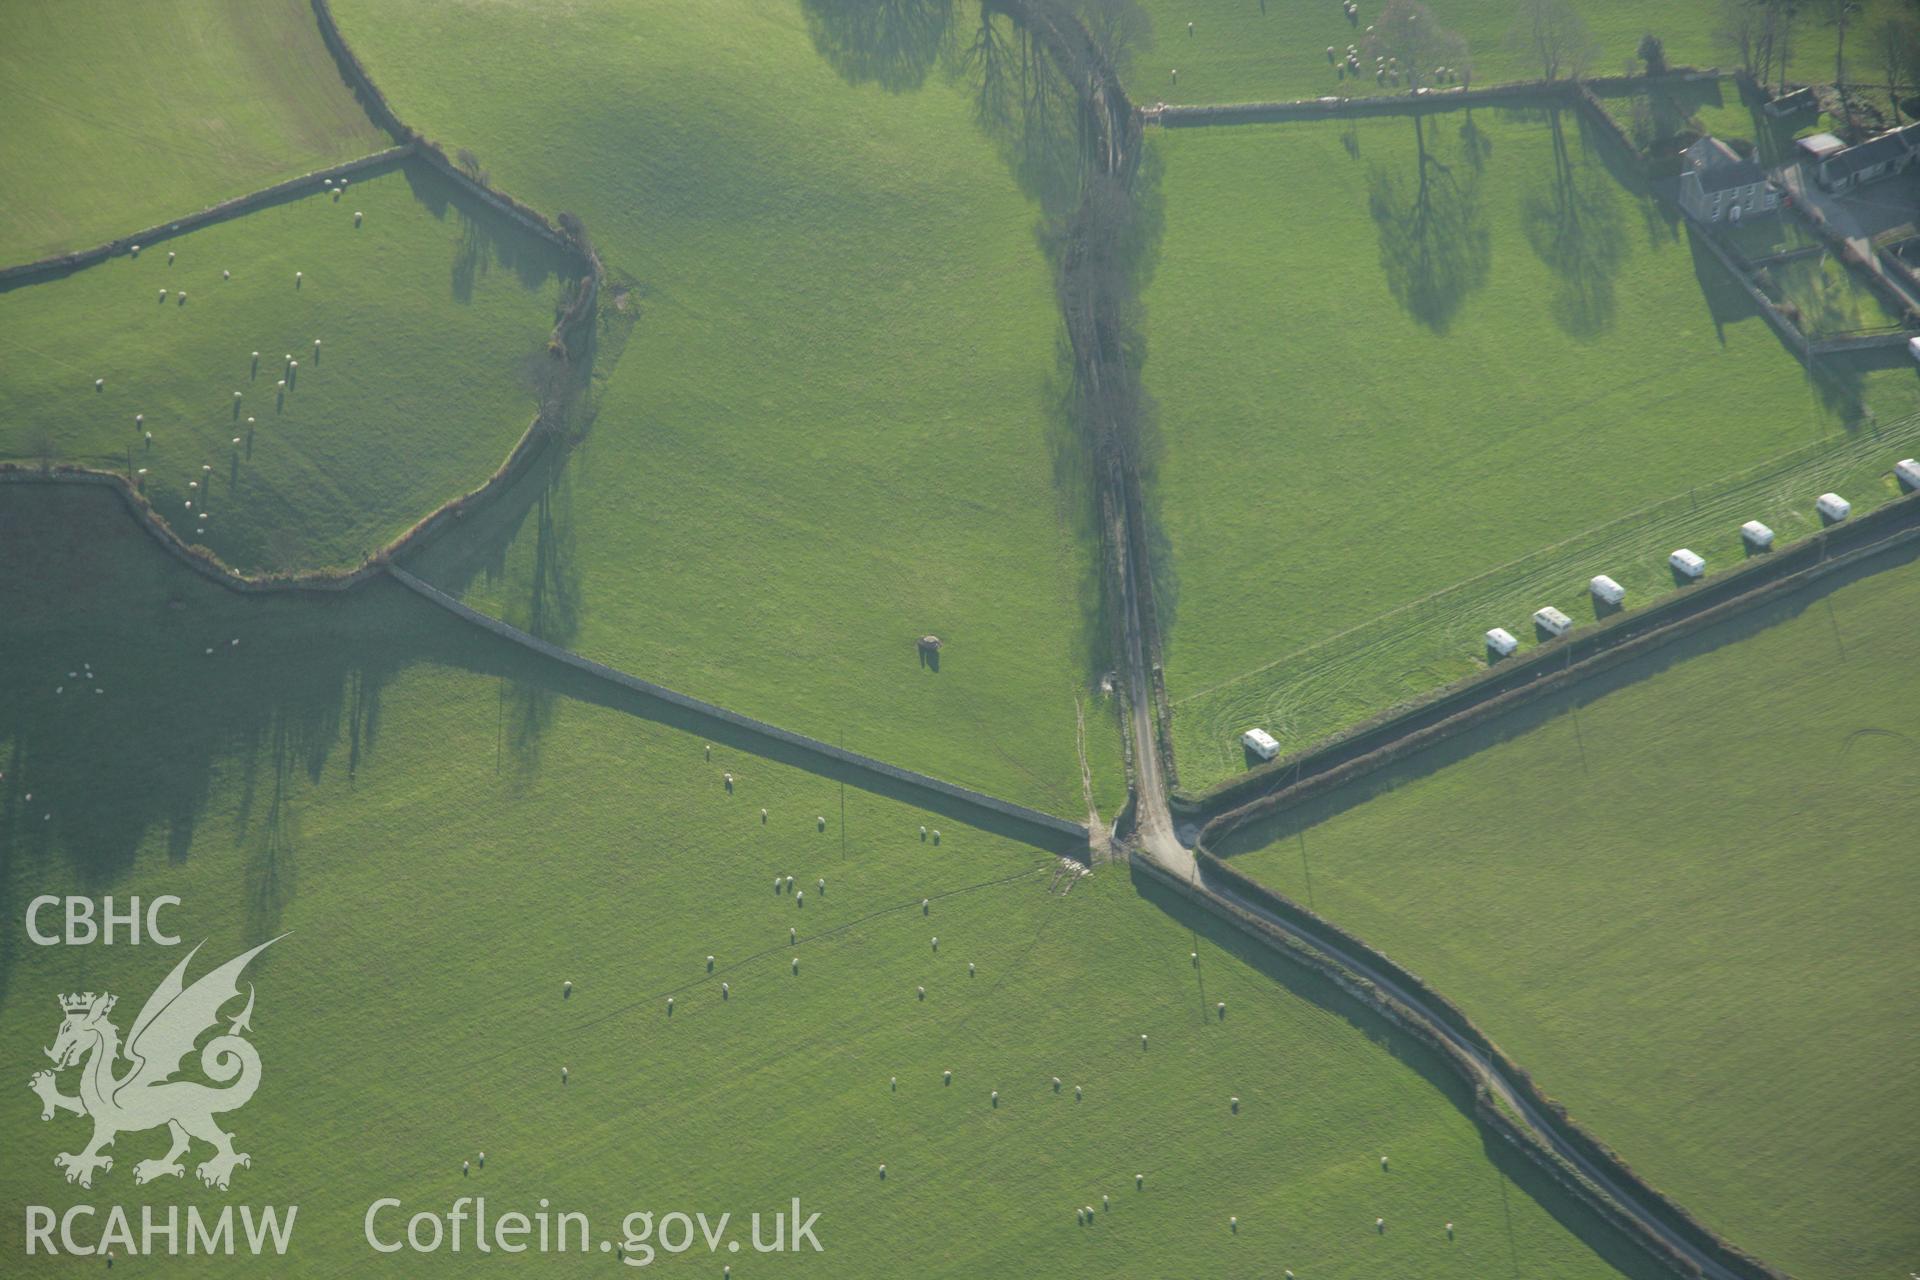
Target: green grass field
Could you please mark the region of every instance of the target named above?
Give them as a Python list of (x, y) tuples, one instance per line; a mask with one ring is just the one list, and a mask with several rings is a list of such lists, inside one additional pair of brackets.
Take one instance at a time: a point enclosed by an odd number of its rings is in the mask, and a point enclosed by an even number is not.
[[(1339, 79), (1324, 52), (1330, 44), (1343, 56), (1348, 44), (1363, 45), (1364, 31), (1384, 7), (1383, 0), (1360, 0), (1358, 22), (1351, 25), (1335, 0), (1141, 0), (1151, 20), (1152, 39), (1135, 54), (1128, 85), (1136, 102), (1204, 103), (1291, 100), (1329, 95), (1358, 96), (1396, 91), (1373, 81), (1370, 58), (1363, 58), (1364, 77)], [(1663, 38), (1669, 63), (1734, 68), (1738, 59), (1714, 36), (1721, 22), (1714, 0), (1574, 0), (1596, 46), (1588, 73), (1615, 76), (1626, 70), (1644, 33), (1651, 31)], [(1516, 0), (1427, 0), (1442, 26), (1467, 39), (1474, 82), (1485, 84), (1541, 78), (1544, 67), (1530, 54), (1514, 49), (1509, 40), (1519, 7)], [(1832, 82), (1835, 50), (1834, 31), (1803, 16), (1792, 37), (1792, 70), (1795, 80)], [(1848, 76), (1867, 80), (1878, 74), (1876, 56), (1866, 35), (1877, 21), (1901, 11), (1900, 0), (1868, 0), (1850, 26), (1847, 50)]]
[(1233, 839), (1235, 865), (1364, 937), (1449, 995), (1581, 1120), (1658, 1186), (1762, 1258), (1809, 1280), (1897, 1273), (1920, 1250), (1920, 1228), (1909, 1211), (1920, 1186), (1912, 1099), (1920, 1084), (1913, 1034), (1920, 978), (1908, 912), (1919, 884), (1912, 833), (1920, 815), (1919, 685), (1901, 676), (1920, 661), (1920, 563), (1908, 549), (1830, 591), (1804, 592), (1401, 765)]
[(379, 150), (392, 141), (374, 127), (345, 85), (321, 40), (307, 0), (81, 0), (64, 4), (13, 3), (0, 9), (0, 171), (0, 266), (89, 247), (274, 183)]
[[(863, 53), (838, 6), (766, 1), (706, 14), (667, 4), (371, 5), (350, 0), (338, 8), (346, 32), (402, 115), (445, 143), (473, 147), (498, 184), (541, 207), (580, 213), (618, 281), (610, 296), (635, 320), (590, 432), (559, 487), (507, 545), (426, 562), (419, 570), (476, 603), (627, 671), (891, 761), (1077, 818), (1087, 813), (1075, 727), (1082, 706), (1095, 797), (1110, 817), (1124, 790), (1112, 710), (1089, 697), (1100, 637), (1085, 507), (1054, 475), (1063, 384), (1056, 364), (1057, 309), (1034, 231), (1039, 215), (975, 120), (969, 88), (949, 78), (933, 45)], [(931, 631), (946, 642), (937, 673), (917, 662), (915, 639)]]
[[(1739, 559), (1739, 524), (1760, 517), (1788, 537), (1814, 528), (1813, 497), (1835, 487), (1866, 508), (1896, 494), (1891, 464), (1915, 451), (1920, 382), (1910, 366), (1844, 370), (1845, 384), (1815, 386), (1713, 260), (1649, 200), (1619, 185), (1569, 115), (1555, 132), (1543, 113), (1449, 113), (1427, 122), (1428, 190), (1422, 201), (1414, 124), (1403, 120), (1168, 131), (1151, 139), (1165, 164), (1166, 234), (1146, 302), (1151, 343), (1146, 378), (1159, 404), (1164, 455), (1156, 495), (1170, 553), (1157, 565), (1180, 780), (1191, 791), (1246, 767), (1238, 733), (1262, 723), (1290, 750), (1475, 670), (1485, 660), (1481, 633), (1498, 624), (1531, 643), (1530, 613), (1547, 603), (1587, 620), (1586, 580), (1605, 571), (1628, 587), (1632, 605), (1673, 589), (1665, 553), (1691, 544), (1721, 567)], [(1853, 397), (1875, 416), (1849, 428)]]
[[(923, 845), (911, 810), (816, 777), (729, 750), (705, 759), (701, 738), (552, 692), (545, 668), (387, 584), (323, 601), (231, 596), (164, 559), (104, 493), (0, 488), (1, 586), (11, 606), (0, 618), (2, 907), (17, 919), (30, 893), (179, 894), (172, 920), (209, 964), (286, 931), (251, 971), (264, 1084), (253, 1103), (225, 1118), (254, 1162), (235, 1174), (235, 1201), (300, 1206), (293, 1255), (300, 1275), (362, 1275), (375, 1260), (360, 1239), (366, 1206), (383, 1194), (442, 1212), (461, 1194), (531, 1211), (540, 1197), (589, 1215), (605, 1239), (628, 1209), (768, 1212), (795, 1195), (820, 1212), (821, 1255), (734, 1259), (737, 1274), (897, 1276), (904, 1255), (925, 1275), (1378, 1275), (1656, 1275), (1538, 1183), (1522, 1162), (1484, 1140), (1418, 1050), (1297, 973), (1249, 964), (1241, 943), (1142, 895), (1114, 865), (1057, 892), (1054, 858), (955, 824)], [(50, 1161), (75, 1140), (73, 1117), (42, 1125), (24, 1085), (71, 989), (119, 992), (121, 1030), (178, 953), (146, 947), (41, 948), (0, 936), (0, 1070), (18, 1092), (0, 1124), (5, 1204), (214, 1203), (192, 1178), (133, 1189), (130, 1167), (158, 1136), (126, 1133), (91, 1192), (66, 1185)], [(395, 1261), (409, 1276), (470, 1268), (472, 1253)], [(598, 1253), (539, 1260), (552, 1271), (607, 1267)], [(193, 1274), (243, 1272), (258, 1262), (193, 1259)], [(0, 1218), (0, 1249), (21, 1250), (22, 1214)], [(769, 891), (780, 873), (795, 874), (806, 901)], [(76, 690), (64, 674), (85, 664), (102, 694)], [(1112, 1208), (1077, 1226), (1073, 1211), (1106, 1195)]]
[[(499, 465), (533, 417), (532, 362), (541, 358), (568, 262), (557, 250), (477, 205), (421, 165), (351, 181), (340, 201), (320, 194), (282, 202), (53, 280), (0, 293), (0, 344), (8, 374), (0, 383), (0, 451), (14, 461), (71, 461), (122, 472), (145, 469), (145, 490), (176, 530), (244, 571), (353, 564), (442, 502), (479, 484)], [(300, 365), (284, 395), (277, 388), (290, 354)]]

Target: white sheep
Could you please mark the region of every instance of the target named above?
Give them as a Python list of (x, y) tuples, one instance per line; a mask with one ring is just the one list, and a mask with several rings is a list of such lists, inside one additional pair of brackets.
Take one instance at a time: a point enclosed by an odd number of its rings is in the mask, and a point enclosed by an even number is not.
[(796, 891), (795, 896), (796, 907), (803, 907), (804, 903), (804, 891)]
[(224, 280), (231, 280), (231, 272), (227, 269), (223, 269), (222, 275)]
[(1062, 1080), (1057, 1076), (1051, 1077), (1051, 1085), (1054, 1092), (1059, 1093), (1062, 1087)]
[(1144, 1182), (1144, 1173), (1136, 1173), (1135, 1177), (1136, 1189), (1142, 1189)]
[(967, 967), (968, 969), (968, 974), (970, 978), (975, 976), (976, 970), (973, 962), (969, 962)]
[(1083, 1099), (1083, 1090), (1082, 1086), (1076, 1085), (1075, 1090), (1075, 1098), (1077, 1102)]
[(897, 1092), (897, 1076), (890, 1077), (890, 1091)]
[(816, 817), (817, 829), (823, 833), (827, 822), (823, 815)]
[(930, 899), (923, 898), (921, 905), (924, 916), (930, 914)]
[(360, 226), (364, 215), (361, 211), (356, 210), (354, 214), (354, 224), (356, 227)]
[(97, 392), (104, 389), (104, 378), (96, 378), (94, 385)]
[(569, 1079), (569, 1068), (563, 1065), (561, 1072), (561, 1078), (563, 1085), (567, 1084)]
[(943, 1072), (943, 1085), (950, 1086), (953, 1075), (952, 1069), (948, 1069)]
[(799, 959), (797, 956), (792, 959), (791, 966), (791, 971), (793, 975), (797, 976), (799, 969)]
[(764, 826), (768, 820), (768, 813), (767, 809), (763, 808), (760, 811), (760, 816)]
[(1386, 1172), (1389, 1168), (1389, 1160), (1387, 1155), (1383, 1154), (1380, 1158), (1380, 1168)]
[(883, 1162), (878, 1167), (878, 1174), (881, 1180), (885, 1180), (887, 1167)]
[(1234, 1115), (1238, 1113), (1240, 1105), (1240, 1098), (1236, 1095), (1230, 1097), (1230, 1107)]
[(563, 998), (569, 998), (574, 985), (570, 979), (563, 982)]
[(716, 959), (714, 955), (709, 954), (706, 958), (706, 970), (710, 973), (714, 970)]
[(933, 951), (937, 952), (939, 945), (939, 940), (937, 936), (931, 938), (931, 947)]
[(160, 300), (163, 304), (168, 296), (168, 290), (163, 288), (158, 291), (159, 302)]
[(824, 877), (820, 877), (817, 881), (817, 889), (819, 893), (824, 894), (825, 886), (825, 882)]
[(134, 424), (138, 430), (144, 423), (144, 413), (136, 413), (134, 417)]
[(1148, 1036), (1143, 1033), (1140, 1038), (1141, 1047), (1144, 1051), (1148, 1045)]
[(1377, 1217), (1375, 1225), (1377, 1232), (1384, 1234), (1384, 1217)]
[(721, 985), (721, 993), (724, 1002), (730, 998), (730, 987), (728, 983), (723, 981)]
[(167, 257), (167, 261), (170, 266), (175, 261), (176, 255), (175, 251), (169, 251)]
[(997, 1108), (999, 1099), (999, 1095), (997, 1091), (990, 1091), (990, 1099), (991, 1105)]
[(141, 247), (138, 243), (131, 246), (131, 255), (137, 257), (141, 251)]
[(923, 985), (916, 988), (916, 993), (919, 1000), (924, 1001), (926, 993)]
[(666, 999), (666, 1012), (670, 1017), (673, 1012), (674, 1008), (674, 998), (670, 996)]
[(1230, 1216), (1229, 1222), (1231, 1231), (1237, 1233), (1237, 1216)]

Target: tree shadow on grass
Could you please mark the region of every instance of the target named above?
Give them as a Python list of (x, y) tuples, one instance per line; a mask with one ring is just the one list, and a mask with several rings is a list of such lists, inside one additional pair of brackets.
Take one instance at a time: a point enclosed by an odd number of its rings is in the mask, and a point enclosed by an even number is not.
[[(1475, 1091), (1440, 1054), (1394, 1025), (1316, 971), (1285, 957), (1159, 882), (1136, 871), (1131, 874), (1137, 893), (1181, 925), (1273, 983), (1275, 999), (1298, 999), (1342, 1019), (1390, 1057), (1414, 1071), (1465, 1116), (1475, 1118)], [(1534, 1201), (1606, 1263), (1636, 1280), (1656, 1280), (1669, 1274), (1632, 1241), (1622, 1235), (1518, 1151), (1477, 1121), (1485, 1155), (1500, 1177)]]
[(1443, 143), (1443, 123), (1422, 113), (1411, 116), (1416, 145), (1414, 167), (1411, 176), (1380, 165), (1370, 171), (1368, 209), (1378, 234), (1381, 266), (1391, 295), (1418, 322), (1437, 333), (1445, 333), (1470, 295), (1484, 286), (1490, 275), (1491, 243), (1476, 170), (1463, 155), (1450, 162), (1448, 157), (1460, 148)]
[(450, 296), (463, 306), (471, 302), (476, 285), (496, 266), (511, 272), (521, 287), (530, 292), (541, 290), (552, 280), (573, 280), (579, 273), (579, 265), (557, 245), (515, 223), (438, 170), (417, 159), (405, 162), (401, 168), (413, 197), (434, 219), (445, 222), (450, 214), (455, 222), (453, 254), (449, 270)]
[(954, 0), (801, 0), (808, 31), (818, 54), (851, 85), (873, 84), (892, 93), (917, 91), (950, 47)]
[(1554, 166), (1551, 175), (1521, 197), (1521, 221), (1531, 248), (1555, 276), (1556, 285), (1549, 309), (1559, 327), (1574, 338), (1588, 342), (1611, 329), (1616, 307), (1614, 280), (1625, 257), (1626, 241), (1613, 180), (1603, 171), (1573, 155), (1563, 127), (1562, 110), (1556, 106), (1547, 112)]

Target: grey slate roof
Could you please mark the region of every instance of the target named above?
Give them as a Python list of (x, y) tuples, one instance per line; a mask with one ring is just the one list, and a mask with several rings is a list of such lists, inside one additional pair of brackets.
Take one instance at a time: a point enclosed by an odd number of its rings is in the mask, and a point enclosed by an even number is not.
[(1911, 151), (1920, 151), (1920, 121), (1900, 129), (1888, 132), (1829, 157), (1822, 163), (1822, 172), (1835, 177), (1843, 177), (1868, 167), (1882, 163)]
[(1690, 169), (1697, 177), (1703, 191), (1710, 193), (1761, 182), (1765, 178), (1761, 168), (1752, 160), (1742, 156), (1726, 143), (1716, 138), (1706, 136), (1686, 149), (1683, 156)]

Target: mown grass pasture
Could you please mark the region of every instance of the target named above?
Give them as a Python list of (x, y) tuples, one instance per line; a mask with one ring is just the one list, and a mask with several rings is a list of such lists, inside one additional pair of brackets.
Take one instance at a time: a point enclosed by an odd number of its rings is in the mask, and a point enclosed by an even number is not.
[[(491, 1210), (578, 1209), (609, 1240), (629, 1210), (724, 1212), (769, 1212), (799, 1195), (826, 1250), (776, 1260), (795, 1275), (896, 1276), (905, 1252), (926, 1275), (1361, 1274), (1383, 1269), (1435, 1276), (1656, 1274), (1473, 1125), (1462, 1098), (1417, 1050), (1333, 994), (1139, 889), (1113, 864), (1072, 878), (1052, 856), (955, 823), (923, 843), (924, 812), (754, 756), (552, 685), (547, 667), (387, 583), (328, 599), (226, 594), (163, 557), (102, 493), (0, 489), (0, 534), (24, 553), (0, 566), (5, 840), (0, 900), (16, 916), (32, 893), (179, 894), (172, 921), (212, 962), (285, 932), (251, 970), (263, 1087), (226, 1121), (253, 1162), (235, 1173), (235, 1199), (300, 1207), (293, 1256), (302, 1275), (360, 1275), (377, 1261), (361, 1237), (368, 1205), (383, 1195), (444, 1214), (457, 1196), (486, 1195)], [(71, 989), (119, 992), (122, 1026), (179, 953), (152, 947), (38, 948), (10, 930), (0, 954), (0, 1069), (24, 1085)], [(49, 1157), (73, 1140), (73, 1116), (43, 1124), (24, 1088), (3, 1122), (5, 1203), (206, 1203), (192, 1176), (133, 1187), (130, 1167), (160, 1135), (126, 1133), (91, 1192), (64, 1184)], [(408, 1275), (469, 1270), (475, 1254), (401, 1255)], [(526, 1260), (560, 1273), (613, 1265), (596, 1251)], [(193, 1275), (257, 1270), (250, 1259), (192, 1258)], [(0, 1248), (20, 1250), (21, 1215), (0, 1219)], [(103, 693), (73, 690), (65, 672), (85, 668)]]
[(559, 298), (577, 268), (557, 249), (483, 206), (420, 163), (353, 178), (337, 200), (321, 188), (57, 278), (0, 293), (0, 347), (8, 372), (0, 384), (0, 452), (16, 463), (75, 463), (133, 475), (176, 532), (245, 572), (353, 565), (441, 503), (478, 485), (498, 467), (533, 418), (537, 377)]
[[(1068, 816), (1086, 815), (1080, 722), (1095, 801), (1111, 816), (1124, 791), (1113, 712), (1090, 695), (1103, 647), (1089, 519), (1064, 421), (1056, 303), (1035, 232), (1042, 213), (976, 119), (977, 97), (956, 65), (969, 7), (896, 44), (875, 44), (852, 6), (764, 2), (701, 14), (671, 4), (377, 5), (341, 3), (343, 28), (403, 116), (451, 146), (471, 147), (497, 184), (541, 207), (578, 212), (614, 276), (602, 313), (632, 324), (570, 469), (494, 547), (457, 549), (420, 570), (479, 605), (624, 670), (845, 746)], [(944, 641), (937, 669), (919, 661), (915, 641), (929, 633)], [(429, 42), (445, 56), (423, 61), (411, 52)]]
[(6, 5), (0, 15), (0, 164), (0, 266), (97, 245), (305, 173), (376, 152), (393, 141), (374, 126), (346, 86), (322, 41), (308, 0), (80, 0), (76, 3)]
[(1891, 465), (1914, 452), (1920, 379), (1898, 350), (1812, 381), (1720, 266), (1660, 204), (1610, 171), (1606, 144), (1566, 111), (1472, 111), (1409, 119), (1170, 130), (1151, 139), (1165, 163), (1166, 234), (1146, 303), (1152, 343), (1145, 377), (1159, 404), (1162, 455), (1154, 494), (1169, 551), (1157, 566), (1180, 781), (1192, 791), (1246, 767), (1238, 733), (1259, 723), (1291, 750), (1475, 670), (1485, 659), (1482, 632), (1499, 625), (1532, 644), (1531, 612), (1548, 603), (1588, 621), (1587, 579), (1606, 572), (1629, 588), (1629, 608), (1673, 589), (1666, 552), (1690, 544), (1720, 567), (1740, 559), (1739, 524), (1757, 517), (1789, 536), (1817, 528), (1813, 498), (1836, 487), (1866, 508), (1897, 495)]
[(1920, 793), (1920, 684), (1901, 676), (1920, 661), (1920, 564), (1910, 546), (1635, 662), (1231, 837), (1235, 866), (1355, 932), (1449, 995), (1587, 1127), (1697, 1216), (1793, 1276), (1838, 1277), (1897, 1271), (1920, 1245), (1910, 1206), (1920, 1179), (1912, 1101), (1920, 1082), (1911, 1040), (1920, 970), (1908, 919), (1919, 876), (1912, 856)]
[[(1360, 77), (1338, 75), (1325, 50), (1332, 45), (1342, 60), (1349, 44), (1364, 47), (1365, 31), (1384, 8), (1384, 0), (1359, 0), (1355, 21), (1349, 21), (1339, 0), (1232, 0), (1222, 5), (1189, 0), (1140, 0), (1152, 34), (1133, 56), (1128, 84), (1135, 101), (1197, 104), (1284, 101), (1328, 96), (1363, 96), (1406, 91), (1405, 86), (1376, 84), (1371, 57), (1363, 57)], [(1643, 34), (1661, 37), (1669, 64), (1732, 69), (1739, 64), (1733, 49), (1716, 36), (1724, 22), (1714, 0), (1670, 4), (1657, 0), (1573, 0), (1593, 45), (1585, 69), (1592, 75), (1641, 74), (1646, 66), (1635, 57)], [(1545, 65), (1527, 48), (1512, 41), (1520, 0), (1426, 0), (1442, 27), (1465, 39), (1473, 85), (1543, 78)], [(1790, 48), (1791, 77), (1795, 82), (1833, 81), (1836, 31), (1804, 12), (1794, 27)], [(1864, 81), (1879, 79), (1871, 32), (1878, 23), (1901, 12), (1900, 0), (1868, 0), (1851, 17), (1847, 45), (1848, 79)]]

